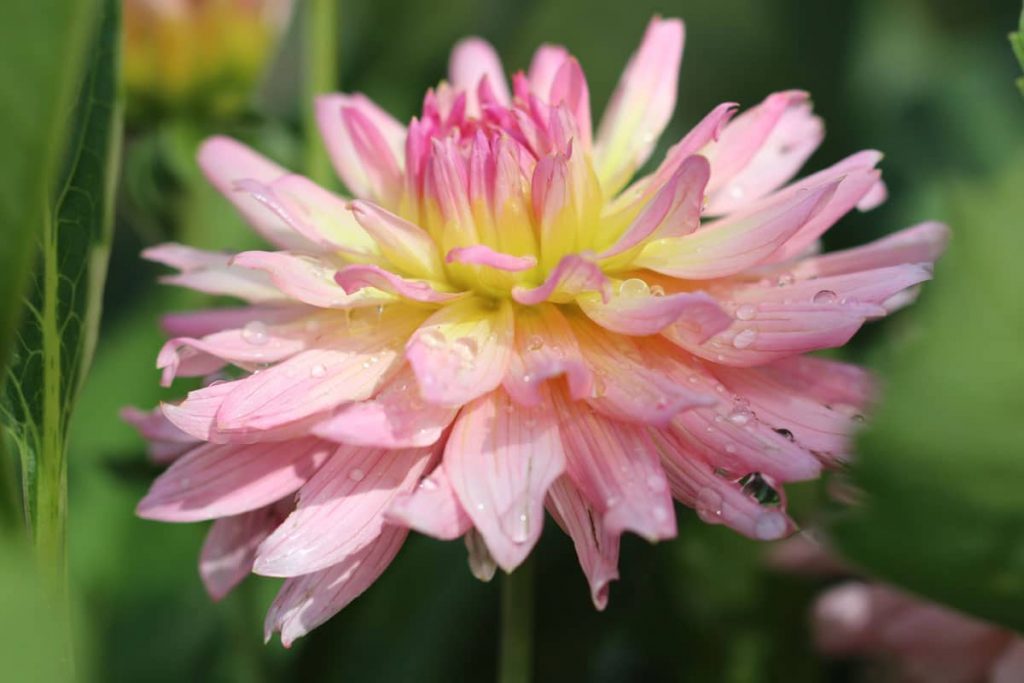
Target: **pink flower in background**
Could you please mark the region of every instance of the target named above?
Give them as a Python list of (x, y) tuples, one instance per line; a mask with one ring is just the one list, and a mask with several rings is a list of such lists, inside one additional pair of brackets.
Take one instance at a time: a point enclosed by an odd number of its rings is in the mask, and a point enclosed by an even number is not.
[(633, 178), (650, 157), (674, 107), (683, 38), (681, 21), (654, 19), (594, 132), (584, 72), (563, 47), (543, 46), (509, 85), (493, 48), (479, 39), (464, 40), (453, 50), (449, 81), (426, 94), (422, 115), (405, 127), (361, 95), (327, 95), (317, 102), (320, 126), (335, 167), (356, 201), (335, 195), (227, 138), (212, 138), (198, 152), (201, 168), (274, 249), (229, 255), (170, 244), (148, 249), (145, 256), (178, 269), (168, 282), (246, 301), (242, 307), (170, 315), (163, 324), (171, 337), (158, 356), (166, 385), (176, 376), (214, 376), (217, 380), (152, 414), (130, 414), (168, 468), (138, 507), (140, 516), (174, 522), (216, 519), (203, 550), (200, 573), (216, 598), (250, 572), (287, 578), (267, 617), (267, 635), (278, 629), (286, 645), (324, 621), (365, 590), (394, 558), (410, 529), (442, 539), (464, 538), (477, 576), (516, 569), (537, 543), (547, 511), (573, 540), (597, 608), (603, 608), (617, 570), (619, 537), (627, 530), (654, 542), (676, 535), (673, 499), (696, 509), (701, 518), (756, 539), (777, 540), (796, 528), (786, 513), (782, 483), (810, 479), (847, 456), (847, 438), (870, 395), (870, 380), (858, 367), (800, 354), (845, 344), (862, 324), (910, 302), (947, 240), (945, 226), (925, 223), (856, 249), (815, 256), (816, 240), (850, 209), (869, 209), (885, 199), (874, 151), (861, 152), (793, 183), (791, 179), (822, 140), (823, 128), (802, 91), (779, 92), (736, 117), (734, 104), (719, 105), (676, 144), (649, 175)]

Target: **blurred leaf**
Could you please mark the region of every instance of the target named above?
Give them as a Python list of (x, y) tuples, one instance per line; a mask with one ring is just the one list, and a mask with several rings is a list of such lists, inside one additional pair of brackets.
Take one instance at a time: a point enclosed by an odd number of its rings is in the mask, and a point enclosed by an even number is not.
[(120, 151), (121, 116), (117, 95), (118, 2), (106, 0), (104, 18), (96, 33), (73, 117), (62, 180), (47, 224), (43, 226), (36, 248), (37, 271), (25, 300), (25, 312), (15, 346), (15, 357), (9, 369), (2, 404), (3, 419), (21, 456), (27, 510), (38, 535), (45, 529), (62, 527), (64, 501), (66, 438), (70, 416), (95, 344), (112, 227), (111, 207)]
[[(1020, 26), (1018, 32), (1011, 33), (1009, 37), (1012, 47), (1017, 59), (1020, 64), (1022, 69), (1024, 69), (1024, 10), (1023, 8), (1020, 20)], [(1017, 80), (1018, 87), (1024, 95), (1024, 77), (1022, 77)]]
[(1019, 260), (1024, 248), (1019, 218), (1024, 212), (1019, 189), (1024, 185), (1024, 156), (1019, 154), (1000, 180), (982, 186), (956, 187), (950, 201), (955, 230), (952, 245), (903, 344), (882, 363), (887, 393), (870, 430), (860, 437), (854, 479), (867, 493), (865, 505), (839, 521), (835, 530), (840, 549), (856, 563), (908, 589), (1019, 630), (1024, 630), (1024, 497), (1024, 363), (1020, 345), (1024, 335), (1024, 309), (1020, 297), (1024, 282)]
[(6, 361), (15, 327), (20, 315), (19, 303), (32, 260), (34, 242), (46, 217), (64, 139), (63, 124), (81, 73), (82, 58), (94, 24), (98, 0), (10, 0), (0, 4), (0, 92), (4, 93), (5, 102), (0, 112), (0, 149), (4, 149), (4, 163), (0, 165), (0, 228), (3, 240), (0, 260), (0, 366)]

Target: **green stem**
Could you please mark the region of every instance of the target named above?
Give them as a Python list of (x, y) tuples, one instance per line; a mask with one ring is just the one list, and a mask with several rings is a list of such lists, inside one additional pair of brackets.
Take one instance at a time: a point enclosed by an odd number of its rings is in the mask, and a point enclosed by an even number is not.
[(303, 13), (304, 87), (306, 142), (305, 169), (309, 177), (323, 185), (332, 182), (332, 174), (326, 150), (318, 137), (315, 113), (315, 97), (320, 94), (331, 92), (336, 89), (338, 77), (338, 56), (337, 52), (338, 34), (339, 0), (307, 0)]
[(528, 560), (512, 573), (502, 577), (501, 612), (501, 636), (499, 652), (498, 683), (527, 683), (532, 680), (532, 631), (534, 602), (533, 589), (534, 585), (533, 562)]

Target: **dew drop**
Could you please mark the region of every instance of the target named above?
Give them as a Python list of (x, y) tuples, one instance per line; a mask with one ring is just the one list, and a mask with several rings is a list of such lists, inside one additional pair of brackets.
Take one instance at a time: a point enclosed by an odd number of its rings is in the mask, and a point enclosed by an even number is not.
[(774, 511), (770, 511), (760, 514), (755, 523), (755, 534), (758, 539), (767, 541), (780, 539), (785, 535), (788, 525), (786, 518), (782, 513)]
[(733, 339), (733, 346), (738, 349), (744, 349), (748, 347), (753, 343), (757, 336), (756, 330), (747, 328), (741, 331), (736, 334)]
[(635, 278), (631, 278), (622, 282), (619, 288), (619, 295), (626, 298), (640, 297), (650, 295), (650, 290), (646, 282), (640, 279)]
[(431, 477), (425, 477), (420, 483), (420, 488), (427, 491), (432, 491), (437, 489), (438, 485), (435, 480)]
[(791, 442), (795, 441), (795, 438), (793, 434), (790, 430), (783, 428), (777, 428), (772, 431), (774, 431), (781, 436), (787, 440)]
[(755, 317), (757, 310), (755, 306), (751, 304), (741, 304), (736, 310), (735, 314), (737, 319), (745, 321), (753, 319)]
[(834, 291), (828, 290), (820, 290), (812, 298), (812, 302), (816, 304), (831, 304), (837, 302), (837, 295)]
[(664, 288), (660, 285), (655, 285), (650, 287), (650, 294), (655, 297), (663, 297), (666, 293)]
[(361, 469), (355, 468), (349, 471), (349, 479), (355, 482), (363, 481), (365, 474)]
[(795, 280), (792, 274), (785, 274), (779, 275), (775, 283), (780, 287), (788, 286), (793, 284)]
[(529, 519), (527, 513), (522, 513), (518, 516), (511, 535), (511, 540), (517, 544), (524, 544), (529, 538)]
[(310, 373), (312, 377), (317, 378), (323, 378), (326, 374), (326, 367), (322, 364), (317, 364), (311, 367)]
[(528, 338), (527, 343), (527, 349), (531, 351), (538, 351), (543, 348), (544, 344), (543, 338), (538, 335), (533, 335)]
[(759, 472), (752, 472), (739, 479), (737, 483), (741, 485), (743, 493), (757, 501), (760, 504), (766, 506), (777, 506), (781, 504), (781, 496), (774, 486), (772, 480)]
[(664, 507), (658, 506), (653, 509), (653, 516), (655, 521), (662, 522), (668, 519), (670, 515), (669, 511)]
[(456, 339), (454, 343), (455, 348), (459, 349), (462, 354), (467, 355), (471, 357), (476, 355), (478, 351), (478, 345), (475, 339), (468, 337), (461, 337)]
[(245, 341), (255, 346), (261, 346), (266, 344), (268, 340), (267, 326), (262, 321), (251, 321), (244, 326), (242, 332), (242, 336)]
[(655, 474), (650, 474), (646, 480), (647, 485), (653, 492), (661, 492), (665, 490), (667, 485), (666, 481), (662, 476)]
[(422, 343), (429, 348), (437, 348), (447, 344), (447, 338), (440, 330), (434, 329), (428, 329), (418, 335), (417, 339)]
[(746, 402), (739, 400), (737, 400), (732, 410), (726, 418), (734, 425), (741, 426), (748, 424), (753, 417), (753, 413), (746, 407)]
[(722, 497), (718, 492), (710, 488), (702, 488), (699, 492), (696, 501), (695, 508), (699, 516), (705, 523), (716, 524), (721, 522), (722, 508)]

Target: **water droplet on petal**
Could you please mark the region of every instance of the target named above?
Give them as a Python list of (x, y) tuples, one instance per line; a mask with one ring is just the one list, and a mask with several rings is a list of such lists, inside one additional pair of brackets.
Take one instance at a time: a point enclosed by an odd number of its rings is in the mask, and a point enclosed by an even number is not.
[(355, 468), (349, 471), (349, 479), (355, 482), (363, 481), (365, 474), (360, 468)]
[(787, 273), (778, 276), (776, 283), (780, 287), (788, 286), (793, 284), (795, 280), (792, 274)]
[(266, 324), (260, 321), (251, 321), (244, 326), (241, 334), (245, 341), (255, 346), (261, 346), (266, 344), (269, 338)]
[(721, 523), (722, 507), (722, 497), (718, 492), (710, 488), (702, 488), (699, 492), (696, 500), (695, 507), (699, 517), (705, 522), (711, 524), (716, 524)]
[(526, 542), (529, 538), (529, 519), (527, 513), (521, 513), (518, 517), (512, 531), (511, 539), (514, 543), (521, 544)]
[(438, 489), (438, 485), (436, 481), (431, 477), (426, 477), (421, 481), (419, 486), (424, 490), (428, 491), (432, 491)]
[(757, 312), (756, 306), (749, 304), (743, 304), (736, 308), (735, 314), (737, 319), (745, 321), (753, 319)]
[(733, 339), (733, 346), (738, 349), (743, 349), (749, 347), (755, 340), (757, 336), (756, 330), (747, 328), (741, 331), (736, 334)]
[(646, 282), (640, 279), (635, 278), (631, 278), (622, 282), (619, 288), (619, 295), (626, 298), (649, 296), (650, 290)]
[(527, 349), (531, 351), (537, 351), (543, 348), (544, 344), (543, 338), (538, 335), (533, 335), (528, 338), (527, 343)]
[(666, 479), (660, 475), (656, 474), (652, 474), (647, 477), (646, 483), (651, 490), (655, 492), (661, 492), (665, 490), (667, 485)]
[(755, 522), (755, 534), (758, 539), (767, 541), (780, 539), (785, 535), (788, 525), (786, 518), (782, 513), (774, 511), (770, 511), (760, 514)]
[(653, 509), (653, 514), (655, 521), (662, 522), (668, 519), (670, 515), (669, 511), (665, 507), (657, 506)]
[(787, 440), (792, 442), (796, 440), (793, 434), (790, 430), (783, 428), (777, 428), (773, 430), (781, 436)]
[(774, 482), (771, 478), (758, 472), (752, 472), (742, 477), (738, 481), (742, 488), (742, 492), (755, 500), (760, 504), (766, 506), (776, 506), (780, 505), (782, 501), (781, 496), (775, 487)]
[(650, 287), (650, 294), (655, 297), (663, 297), (666, 293), (664, 288), (660, 285), (654, 285)]
[(822, 290), (813, 295), (812, 302), (816, 304), (831, 304), (837, 302), (837, 295), (834, 291), (828, 290)]
[(435, 328), (432, 328), (424, 331), (417, 336), (418, 341), (419, 341), (429, 348), (437, 348), (447, 344), (447, 339), (443, 332)]
[(323, 378), (326, 374), (326, 367), (322, 364), (317, 364), (311, 367), (310, 373), (312, 377), (317, 378)]

